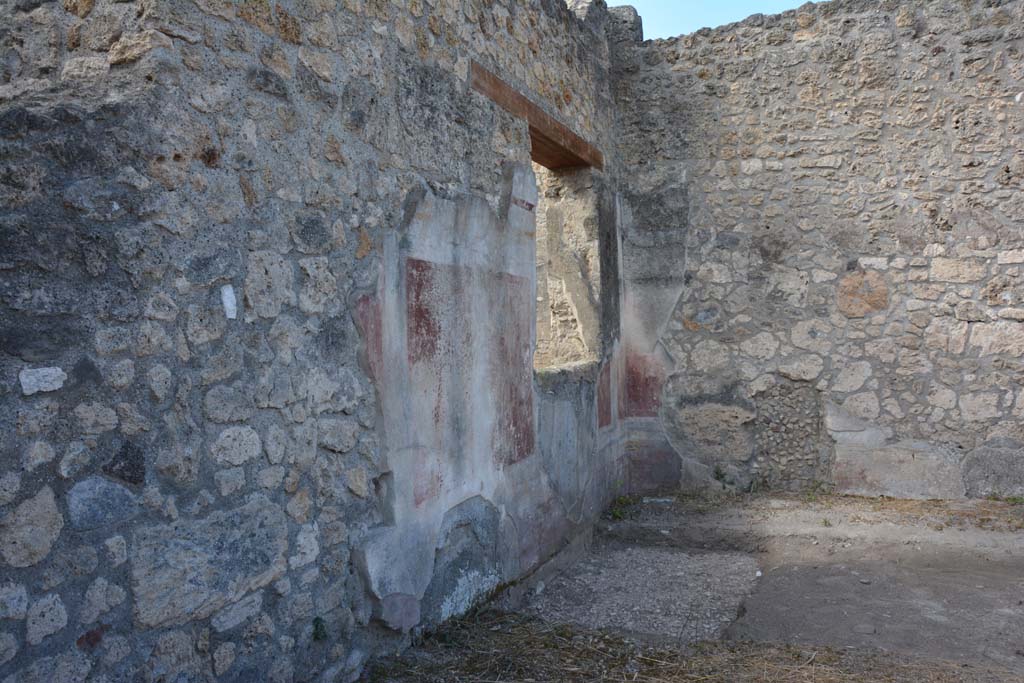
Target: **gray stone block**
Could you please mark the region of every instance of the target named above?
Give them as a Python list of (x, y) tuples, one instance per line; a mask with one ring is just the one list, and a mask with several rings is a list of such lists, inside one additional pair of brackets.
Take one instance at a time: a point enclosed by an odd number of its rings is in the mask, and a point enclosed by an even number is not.
[(77, 530), (89, 530), (129, 521), (139, 513), (141, 509), (136, 496), (125, 487), (104, 478), (94, 476), (76, 484), (68, 494), (69, 523)]
[(989, 496), (1008, 497), (1024, 497), (1024, 444), (1012, 439), (995, 439), (985, 443), (971, 451), (963, 461), (963, 476), (967, 494), (971, 497), (985, 497)]
[(833, 474), (836, 492), (844, 494), (871, 496), (885, 495), (898, 498), (921, 499), (962, 499), (966, 493), (961, 472), (961, 456), (954, 450), (933, 444), (916, 441), (902, 441), (888, 446), (868, 447), (840, 444), (836, 446)]

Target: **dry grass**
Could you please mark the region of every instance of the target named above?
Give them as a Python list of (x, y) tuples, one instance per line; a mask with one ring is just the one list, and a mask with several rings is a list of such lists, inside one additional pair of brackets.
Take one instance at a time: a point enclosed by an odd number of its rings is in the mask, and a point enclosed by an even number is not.
[(658, 683), (1004, 683), (1024, 680), (1010, 674), (983, 670), (954, 663), (917, 661), (882, 652), (742, 643), (704, 643), (684, 653), (672, 648), (644, 646), (617, 635), (548, 624), (525, 616), (485, 612), (452, 624), (401, 658), (378, 662), (370, 668), (365, 679), (369, 683), (582, 683), (615, 682)]

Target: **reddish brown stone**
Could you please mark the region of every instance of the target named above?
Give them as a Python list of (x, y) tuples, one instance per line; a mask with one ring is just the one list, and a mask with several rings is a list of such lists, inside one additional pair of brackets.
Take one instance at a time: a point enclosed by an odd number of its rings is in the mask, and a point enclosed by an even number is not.
[(96, 0), (64, 0), (63, 7), (66, 11), (80, 18), (85, 18), (92, 10)]
[(272, 11), (269, 3), (265, 0), (246, 0), (238, 4), (238, 17), (247, 22), (255, 26), (263, 32), (269, 35), (273, 35), (275, 31), (273, 21)]
[(666, 372), (654, 356), (632, 352), (628, 352), (626, 359), (625, 385), (620, 393), (620, 417), (657, 417), (661, 404), (661, 394)]
[(301, 28), (298, 21), (282, 8), (278, 5), (277, 9), (278, 29), (279, 36), (284, 40), (296, 44), (301, 43)]
[(888, 288), (887, 283), (883, 275), (877, 271), (853, 272), (841, 280), (837, 289), (837, 306), (844, 315), (851, 318), (858, 318), (863, 317), (871, 313), (885, 310), (888, 306)]
[(107, 624), (101, 624), (93, 629), (86, 632), (76, 640), (76, 644), (79, 649), (89, 652), (95, 649), (102, 641), (105, 634), (111, 627)]

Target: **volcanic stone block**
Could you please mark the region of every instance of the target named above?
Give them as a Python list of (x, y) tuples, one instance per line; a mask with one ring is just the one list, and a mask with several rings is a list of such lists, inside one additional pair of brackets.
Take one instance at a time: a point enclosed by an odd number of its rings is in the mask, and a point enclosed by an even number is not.
[(963, 475), (967, 493), (969, 497), (1004, 496), (1008, 497), (1024, 496), (1024, 444), (1011, 439), (993, 439), (972, 450), (963, 461)]
[(152, 627), (179, 624), (208, 617), (226, 605), (236, 602), (248, 593), (269, 584), (281, 576), (286, 569), (287, 527), (284, 511), (261, 496), (255, 496), (246, 504), (233, 510), (213, 513), (201, 521), (190, 520), (139, 529), (134, 535), (132, 562), (132, 581), (136, 618), (141, 625)]

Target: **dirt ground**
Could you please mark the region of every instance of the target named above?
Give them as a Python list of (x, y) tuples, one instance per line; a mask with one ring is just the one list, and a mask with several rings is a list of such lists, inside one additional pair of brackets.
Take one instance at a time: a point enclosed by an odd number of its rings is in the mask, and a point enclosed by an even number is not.
[(1024, 505), (993, 501), (919, 502), (822, 496), (761, 496), (723, 500), (651, 499), (617, 502), (602, 523), (590, 554), (548, 584), (535, 585), (526, 604), (513, 614), (485, 610), (432, 636), (403, 657), (376, 663), (366, 678), (375, 682), (591, 681), (820, 682), (1024, 682)]

